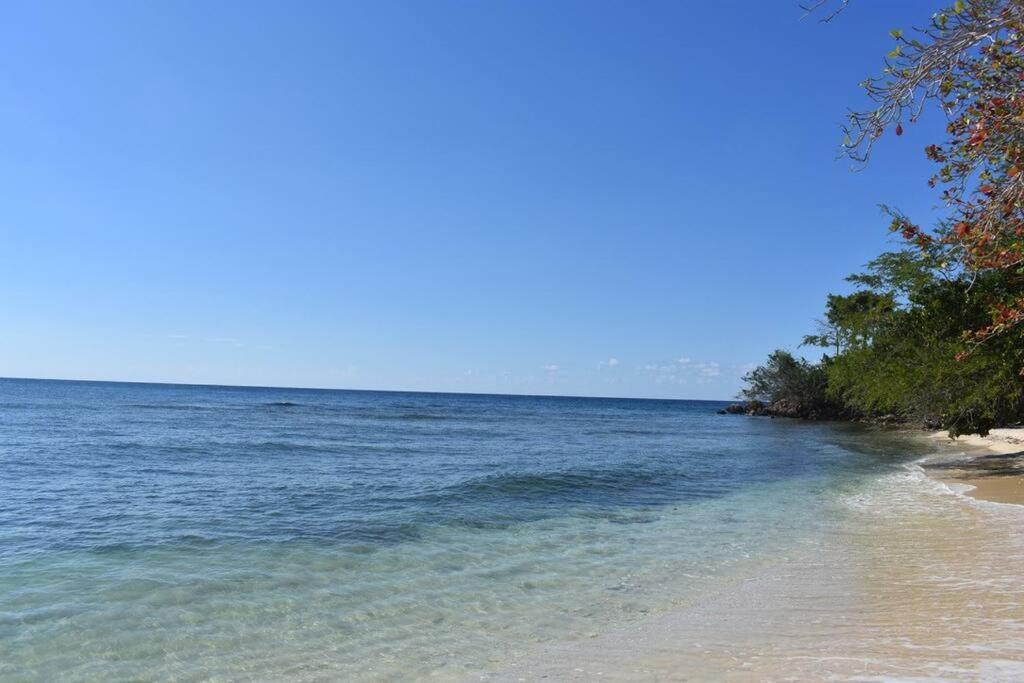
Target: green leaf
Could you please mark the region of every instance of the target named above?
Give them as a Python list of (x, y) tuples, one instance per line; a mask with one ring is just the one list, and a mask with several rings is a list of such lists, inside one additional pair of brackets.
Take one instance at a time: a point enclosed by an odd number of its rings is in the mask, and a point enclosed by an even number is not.
[(956, 1), (953, 7), (953, 12), (956, 14), (960, 14), (965, 11), (966, 7), (963, 0), (956, 0)]
[(902, 36), (902, 30), (896, 29), (892, 29), (889, 33), (892, 38), (897, 40), (901, 38)]

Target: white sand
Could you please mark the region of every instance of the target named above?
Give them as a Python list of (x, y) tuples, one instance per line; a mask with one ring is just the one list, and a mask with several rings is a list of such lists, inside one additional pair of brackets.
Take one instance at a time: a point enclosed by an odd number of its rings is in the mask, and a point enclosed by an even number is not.
[[(973, 447), (985, 448), (997, 453), (1006, 454), (1024, 452), (1024, 427), (993, 429), (988, 436), (970, 435), (964, 435), (952, 440), (955, 443)], [(931, 438), (941, 440), (950, 441), (946, 431), (932, 433)]]

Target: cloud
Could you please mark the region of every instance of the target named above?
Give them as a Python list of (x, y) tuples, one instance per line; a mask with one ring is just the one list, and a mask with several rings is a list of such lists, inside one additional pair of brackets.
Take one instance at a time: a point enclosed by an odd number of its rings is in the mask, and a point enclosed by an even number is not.
[(694, 362), (688, 357), (680, 357), (673, 360), (650, 363), (643, 366), (642, 371), (651, 376), (656, 383), (669, 383), (686, 384), (692, 381), (703, 384), (711, 382), (721, 375), (721, 366), (717, 361)]
[(548, 364), (543, 366), (543, 369), (548, 372), (556, 372), (560, 370), (560, 366), (556, 364)]
[(609, 368), (614, 368), (620, 365), (620, 360), (614, 357), (608, 358), (610, 359), (600, 361), (598, 364), (598, 369)]
[(720, 366), (717, 362), (712, 361), (707, 363), (701, 363), (694, 366), (697, 370), (699, 375), (705, 377), (715, 377), (719, 376), (721, 371)]

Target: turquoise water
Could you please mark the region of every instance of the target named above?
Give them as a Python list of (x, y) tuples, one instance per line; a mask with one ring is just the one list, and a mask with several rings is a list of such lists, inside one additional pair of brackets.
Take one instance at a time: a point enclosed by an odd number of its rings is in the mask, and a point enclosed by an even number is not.
[(790, 550), (813, 547), (845, 515), (837, 500), (864, 488), (922, 452), (913, 441), (848, 427), (716, 415), (721, 404), (709, 402), (458, 395), (0, 380), (0, 680), (209, 680), (464, 679), (524, 656), (540, 644), (592, 638), (612, 623), (638, 620), (681, 604)]

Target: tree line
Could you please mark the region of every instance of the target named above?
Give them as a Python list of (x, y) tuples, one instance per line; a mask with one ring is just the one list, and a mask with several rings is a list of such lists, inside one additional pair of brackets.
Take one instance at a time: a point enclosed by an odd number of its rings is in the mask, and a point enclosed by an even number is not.
[[(824, 318), (802, 344), (825, 349), (821, 360), (814, 364), (781, 349), (771, 354), (766, 363), (747, 374), (741, 396), (749, 401), (748, 410), (813, 418), (893, 419), (946, 429), (953, 435), (982, 432), (1024, 419), (1024, 172), (1024, 0), (960, 0), (932, 15), (923, 28), (890, 31), (895, 46), (886, 56), (882, 73), (861, 83), (873, 107), (850, 114), (842, 151), (857, 164), (867, 163), (877, 140), (886, 132), (901, 136), (905, 125), (913, 125), (928, 107), (939, 111), (946, 117), (945, 138), (923, 150), (937, 168), (928, 181), (948, 210), (936, 224), (924, 228), (896, 209), (885, 207), (892, 231), (901, 237), (904, 245), (871, 261), (863, 272), (846, 278), (857, 288), (851, 295), (828, 294)], [(849, 0), (845, 0), (822, 20), (833, 21)]]

